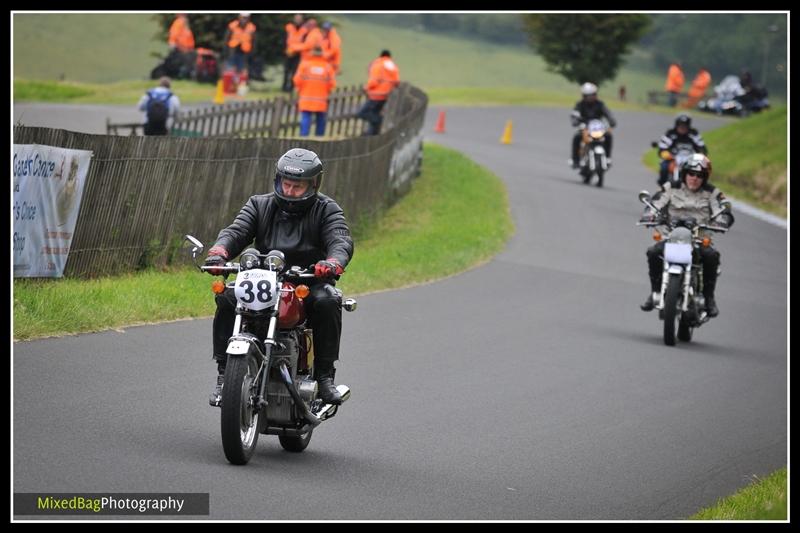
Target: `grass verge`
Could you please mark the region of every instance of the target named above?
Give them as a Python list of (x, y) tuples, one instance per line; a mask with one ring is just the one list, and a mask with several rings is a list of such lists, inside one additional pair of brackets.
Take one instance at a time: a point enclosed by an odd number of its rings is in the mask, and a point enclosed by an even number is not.
[(689, 520), (787, 520), (787, 468), (782, 468), (762, 479), (755, 477), (755, 482), (739, 491), (733, 495), (719, 500), (713, 507), (706, 508), (691, 516)]
[[(770, 109), (703, 134), (713, 166), (713, 175), (711, 181), (728, 195), (785, 218), (788, 210), (787, 123), (787, 108), (783, 106)], [(643, 158), (645, 165), (656, 173), (658, 168), (658, 157), (654, 149), (647, 152)]]
[[(46, 102), (76, 104), (117, 104), (135, 106), (144, 93), (158, 84), (155, 80), (123, 81), (105, 84), (62, 81), (46, 81), (15, 79), (14, 84), (14, 103), (37, 102)], [(211, 102), (216, 94), (216, 85), (184, 80), (173, 80), (171, 89), (179, 98), (182, 104), (205, 102)], [(244, 98), (237, 95), (225, 95), (226, 102), (233, 101), (256, 100), (272, 98), (282, 93), (276, 89), (268, 88), (255, 81), (253, 86), (258, 90), (251, 90)]]
[[(380, 216), (354, 229), (356, 254), (339, 286), (348, 294), (359, 294), (424, 282), (454, 274), (479, 264), (501, 250), (513, 231), (506, 191), (501, 181), (487, 170), (455, 151), (428, 144), (424, 151), (424, 170), (407, 195)], [(187, 267), (166, 272), (145, 271), (122, 276), (97, 279), (14, 279), (14, 340), (25, 340), (48, 336), (94, 331), (182, 318), (211, 316), (215, 310), (210, 285), (212, 278)]]

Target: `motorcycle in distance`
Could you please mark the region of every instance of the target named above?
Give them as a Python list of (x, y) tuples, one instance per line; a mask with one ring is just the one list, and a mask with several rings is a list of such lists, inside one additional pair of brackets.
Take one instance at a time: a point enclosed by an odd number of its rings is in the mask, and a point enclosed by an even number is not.
[(699, 110), (720, 115), (731, 115), (745, 117), (754, 112), (759, 112), (770, 107), (768, 97), (768, 92), (765, 87), (753, 87), (749, 92), (742, 87), (739, 77), (735, 75), (728, 75), (714, 89), (715, 96), (706, 100), (701, 100), (697, 106)]
[[(699, 233), (703, 229), (721, 233), (727, 232), (727, 228), (700, 224), (693, 218), (679, 218), (673, 217), (667, 221), (662, 212), (651, 203), (651, 194), (647, 191), (640, 191), (639, 200), (650, 208), (656, 215), (656, 221), (640, 221), (636, 225), (652, 227), (666, 225), (670, 229), (664, 248), (664, 265), (660, 292), (655, 300), (656, 307), (659, 311), (659, 318), (663, 320), (663, 336), (665, 345), (672, 346), (676, 345), (676, 323), (678, 339), (685, 342), (691, 341), (694, 330), (710, 320), (705, 308), (705, 299), (703, 295), (703, 269), (696, 251), (700, 246), (707, 247), (713, 243), (709, 237), (701, 237)], [(711, 221), (730, 209), (731, 204), (727, 200), (722, 202), (722, 209), (711, 216)], [(663, 238), (657, 230), (653, 236), (654, 240), (659, 241)]]
[[(301, 281), (314, 277), (313, 268), (305, 269), (298, 266), (286, 267), (283, 253), (275, 249), (264, 255), (252, 247), (240, 254), (239, 263), (229, 262), (222, 266), (203, 266), (196, 263), (204, 245), (189, 234), (184, 238), (192, 244), (191, 256), (200, 271), (223, 276), (226, 281), (230, 273), (236, 276), (235, 281), (226, 283), (218, 279), (212, 283), (212, 292), (219, 294), (232, 287), (237, 301), (233, 331), (228, 343), (221, 403), (221, 434), (224, 453), (229, 462), (239, 465), (246, 464), (254, 452), (260, 432), (278, 436), (281, 446), (289, 452), (301, 452), (308, 446), (314, 429), (337, 413), (339, 406), (325, 403), (318, 396), (318, 384), (314, 377), (312, 332), (304, 314), (303, 301), (310, 289)], [(358, 304), (353, 298), (346, 298), (341, 305), (346, 311), (354, 311)], [(350, 389), (345, 385), (336, 385), (343, 402), (350, 398)]]
[(583, 183), (588, 184), (594, 175), (598, 177), (597, 187), (602, 187), (604, 178), (609, 166), (604, 144), (606, 135), (609, 131), (609, 129), (604, 121), (599, 119), (592, 119), (586, 124), (580, 124), (582, 142), (579, 151), (579, 172), (583, 178)]
[[(680, 170), (684, 162), (690, 158), (695, 152), (691, 145), (678, 144), (675, 152), (667, 150), (663, 150), (659, 152), (659, 157), (663, 160), (668, 160), (668, 181), (673, 189), (677, 189), (681, 187), (682, 181), (680, 175)], [(658, 180), (658, 184), (663, 191), (665, 182), (662, 182), (660, 174)], [(651, 144), (651, 147), (658, 148), (658, 143), (654, 140)]]

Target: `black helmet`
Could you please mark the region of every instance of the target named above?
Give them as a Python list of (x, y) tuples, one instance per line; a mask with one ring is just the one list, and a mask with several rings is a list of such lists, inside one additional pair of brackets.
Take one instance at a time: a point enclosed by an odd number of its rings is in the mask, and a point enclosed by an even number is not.
[[(314, 152), (300, 148), (292, 148), (280, 157), (276, 165), (274, 188), (275, 197), (280, 207), (286, 212), (295, 213), (304, 211), (317, 200), (317, 194), (322, 182), (323, 172), (322, 162)], [(310, 186), (301, 196), (288, 196), (284, 193), (283, 184), (283, 179), (309, 182)]]
[(683, 113), (678, 115), (675, 120), (675, 128), (682, 124), (684, 124), (687, 128), (691, 129), (691, 115)]
[(712, 172), (712, 167), (710, 159), (705, 154), (699, 153), (695, 153), (685, 161), (681, 167), (680, 176), (682, 182), (685, 183), (685, 177), (687, 172), (691, 172), (702, 177), (704, 186), (707, 182)]

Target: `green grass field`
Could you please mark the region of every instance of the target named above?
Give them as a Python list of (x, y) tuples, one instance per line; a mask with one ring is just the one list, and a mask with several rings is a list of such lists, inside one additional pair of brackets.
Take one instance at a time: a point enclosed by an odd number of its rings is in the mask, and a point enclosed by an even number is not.
[[(776, 107), (731, 123), (702, 135), (709, 149), (709, 154), (713, 167), (713, 175), (711, 181), (727, 194), (783, 217), (787, 217), (788, 209), (787, 125), (787, 107)], [(646, 165), (656, 173), (659, 159), (654, 149), (647, 152), (643, 159)]]
[[(529, 103), (527, 90), (534, 98), (543, 95), (548, 99), (573, 105), (578, 96), (577, 86), (546, 70), (543, 61), (525, 46), (504, 46), (371, 23), (352, 15), (346, 17), (329, 15), (338, 27), (343, 40), (342, 73), (338, 80), (340, 86), (364, 83), (368, 64), (384, 48), (390, 49), (400, 68), (403, 79), (445, 98), (441, 103)], [(13, 64), (15, 80), (80, 82), (88, 84), (108, 84), (116, 82), (145, 82), (158, 60), (151, 56), (152, 52), (166, 53), (166, 44), (152, 39), (157, 30), (156, 22), (148, 14), (84, 14), (80, 13), (52, 14), (13, 14)], [(663, 75), (645, 71), (646, 59), (642, 52), (634, 51), (629, 60), (636, 68), (623, 68), (616, 80), (601, 87), (601, 97), (609, 101), (616, 100), (619, 85), (626, 85), (630, 102), (644, 103), (646, 92), (663, 84)], [(90, 85), (91, 94), (50, 93), (47, 101), (63, 100), (78, 103), (121, 103), (127, 92), (139, 94), (141, 87), (136, 83), (131, 86), (124, 84), (103, 89)], [(40, 100), (43, 96), (19, 85), (15, 89), (15, 100)], [(103, 42), (102, 50), (97, 50), (85, 38), (91, 34), (94, 42)], [(277, 89), (279, 68), (272, 71), (273, 84)], [(213, 96), (207, 85), (200, 85), (210, 101)]]
[(763, 479), (755, 478), (752, 484), (740, 490), (733, 495), (719, 500), (716, 505), (702, 510), (688, 518), (693, 520), (787, 520), (788, 481), (786, 468), (782, 468)]

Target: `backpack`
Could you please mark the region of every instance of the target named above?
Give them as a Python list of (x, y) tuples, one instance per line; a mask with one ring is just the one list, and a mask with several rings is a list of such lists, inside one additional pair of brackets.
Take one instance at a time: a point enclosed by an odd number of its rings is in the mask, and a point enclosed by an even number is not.
[(165, 125), (169, 114), (169, 109), (168, 100), (172, 97), (172, 93), (168, 91), (165, 93), (161, 92), (155, 93), (152, 91), (148, 91), (149, 99), (147, 103), (146, 110), (147, 120), (150, 125)]

